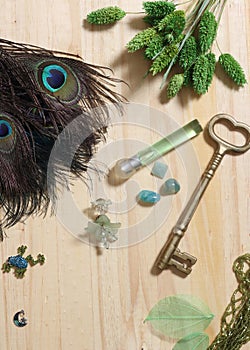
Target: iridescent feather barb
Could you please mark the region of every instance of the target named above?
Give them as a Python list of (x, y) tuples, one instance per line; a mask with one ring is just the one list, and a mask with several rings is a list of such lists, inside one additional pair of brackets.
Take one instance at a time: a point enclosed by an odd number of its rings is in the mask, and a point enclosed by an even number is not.
[[(0, 164), (1, 168), (0, 181), (0, 205), (5, 211), (5, 216), (0, 224), (4, 227), (12, 226), (22, 219), (34, 213), (46, 213), (50, 199), (48, 194), (47, 183), (47, 169), (50, 153), (58, 136), (67, 125), (77, 117), (81, 116), (78, 128), (74, 131), (84, 136), (84, 140), (76, 152), (71, 165), (71, 173), (77, 176), (82, 176), (87, 169), (88, 163), (93, 154), (96, 145), (104, 136), (109, 120), (108, 102), (114, 104), (120, 113), (123, 100), (122, 96), (112, 91), (113, 85), (120, 80), (109, 77), (104, 68), (85, 63), (77, 56), (60, 52), (55, 52), (35, 46), (12, 42), (0, 38)], [(56, 175), (60, 181), (60, 170)], [(63, 163), (57, 169), (63, 168)]]

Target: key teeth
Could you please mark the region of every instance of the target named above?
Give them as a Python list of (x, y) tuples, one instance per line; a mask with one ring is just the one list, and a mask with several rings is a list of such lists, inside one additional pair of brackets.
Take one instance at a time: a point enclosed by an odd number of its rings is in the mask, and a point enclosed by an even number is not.
[(185, 252), (181, 252), (180, 249), (177, 248), (171, 258), (168, 264), (169, 266), (173, 266), (178, 270), (183, 273), (187, 275), (191, 273), (192, 269), (191, 266), (192, 266), (196, 263), (197, 259), (193, 256), (190, 254)]
[(197, 258), (186, 252), (181, 252), (179, 248), (176, 248), (176, 249), (173, 255), (174, 256), (185, 261), (187, 260), (190, 261), (190, 264), (193, 265), (196, 263), (197, 259)]

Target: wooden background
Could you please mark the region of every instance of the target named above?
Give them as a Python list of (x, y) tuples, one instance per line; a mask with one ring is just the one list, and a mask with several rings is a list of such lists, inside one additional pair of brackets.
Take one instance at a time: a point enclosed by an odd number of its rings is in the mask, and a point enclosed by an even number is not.
[[(188, 192), (185, 167), (176, 152), (172, 152), (166, 160), (171, 166), (172, 174), (184, 185), (179, 194), (172, 199), (170, 214), (162, 225), (155, 221), (157, 228), (146, 240), (125, 248), (105, 250), (100, 254), (92, 247), (75, 238), (60, 222), (56, 217), (31, 218), (24, 224), (20, 223), (7, 232), (8, 236), (0, 246), (0, 261), (4, 262), (8, 256), (13, 255), (19, 245), (26, 244), (30, 254), (44, 253), (47, 259), (46, 264), (28, 270), (23, 280), (18, 280), (11, 274), (0, 274), (1, 285), (0, 294), (0, 348), (4, 350), (26, 349), (69, 350), (97, 350), (164, 350), (173, 348), (171, 342), (159, 336), (143, 321), (154, 304), (160, 299), (173, 294), (193, 294), (204, 300), (216, 316), (207, 330), (211, 341), (219, 330), (220, 318), (237, 284), (231, 266), (236, 258), (249, 250), (250, 218), (250, 175), (249, 170), (250, 152), (237, 157), (227, 156), (224, 160), (199, 207), (181, 247), (198, 257), (198, 261), (189, 277), (183, 279), (168, 271), (156, 276), (150, 272), (155, 259), (176, 220), (187, 198)], [(170, 119), (181, 125), (197, 117), (204, 127), (214, 114), (225, 111), (241, 121), (250, 123), (250, 97), (249, 84), (237, 91), (218, 69), (208, 93), (200, 99), (187, 90), (168, 103), (164, 99), (164, 93), (159, 90), (161, 77), (142, 79), (148, 67), (140, 54), (127, 54), (124, 48), (125, 44), (143, 25), (138, 15), (129, 16), (117, 25), (104, 30), (92, 28), (84, 23), (84, 19), (91, 10), (115, 4), (129, 11), (141, 11), (141, 1), (79, 0), (0, 0), (0, 25), (1, 37), (16, 41), (24, 42), (81, 55), (86, 62), (108, 66), (114, 70), (115, 76), (125, 80), (131, 87), (121, 84), (116, 89), (132, 102), (148, 106), (166, 114), (166, 125), (157, 125), (156, 120), (145, 119), (145, 126), (156, 123), (156, 132), (145, 132), (144, 125), (133, 130), (124, 115), (124, 124), (111, 127), (108, 137), (109, 155), (113, 162), (124, 155), (132, 155), (129, 146), (120, 147), (124, 153), (120, 155), (116, 152), (112, 159), (112, 144), (116, 145), (117, 140), (133, 138), (136, 148), (136, 138), (147, 145), (159, 139), (158, 133), (165, 128)], [(219, 29), (218, 42), (222, 51), (232, 53), (241, 64), (250, 80), (250, 4), (248, 0), (228, 0)], [(104, 186), (105, 195), (114, 201), (112, 218), (122, 222), (129, 234), (129, 223), (146, 219), (147, 209), (137, 205), (119, 214), (119, 203), (135, 195), (129, 191), (129, 184), (115, 187), (94, 178), (96, 185)], [(194, 154), (202, 171), (214, 150), (201, 135), (192, 142)], [(137, 188), (151, 188), (156, 185), (147, 168), (134, 178)], [(86, 187), (79, 183), (74, 188), (82, 210), (88, 207), (91, 197)], [(21, 330), (12, 323), (13, 314), (23, 308), (29, 324)], [(190, 174), (194, 176), (193, 187), (200, 174)]]

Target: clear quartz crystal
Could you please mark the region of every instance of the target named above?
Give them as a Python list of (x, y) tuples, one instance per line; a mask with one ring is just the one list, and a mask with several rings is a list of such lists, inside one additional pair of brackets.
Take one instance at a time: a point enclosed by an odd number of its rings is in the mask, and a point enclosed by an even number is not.
[(111, 200), (106, 200), (102, 198), (100, 198), (91, 203), (91, 205), (94, 210), (100, 215), (107, 213), (108, 211), (109, 206), (112, 204)]

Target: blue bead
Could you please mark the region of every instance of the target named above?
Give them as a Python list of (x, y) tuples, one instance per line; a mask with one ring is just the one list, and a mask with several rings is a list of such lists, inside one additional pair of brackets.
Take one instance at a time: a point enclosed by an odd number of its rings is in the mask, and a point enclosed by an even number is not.
[(151, 171), (151, 174), (162, 179), (163, 179), (167, 171), (168, 167), (167, 165), (158, 161), (157, 160), (154, 164), (154, 165)]
[(27, 263), (26, 259), (19, 255), (15, 256), (13, 256), (9, 257), (8, 262), (13, 266), (19, 268), (27, 268), (28, 264), (28, 261)]
[(180, 184), (173, 178), (168, 179), (166, 182), (165, 182), (163, 186), (163, 190), (165, 194), (176, 194), (180, 189)]
[(160, 199), (160, 195), (157, 193), (152, 191), (146, 190), (142, 190), (138, 195), (138, 199), (143, 202), (145, 203), (149, 203), (153, 204), (158, 202)]

